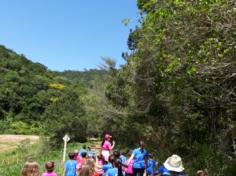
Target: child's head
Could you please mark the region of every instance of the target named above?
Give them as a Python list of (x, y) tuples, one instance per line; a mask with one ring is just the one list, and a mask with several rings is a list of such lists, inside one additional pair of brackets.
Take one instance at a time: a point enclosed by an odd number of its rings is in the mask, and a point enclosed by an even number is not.
[(148, 155), (148, 159), (153, 159), (153, 155), (151, 153), (149, 154)]
[(143, 149), (145, 148), (145, 144), (144, 141), (140, 140), (139, 142), (139, 146), (142, 150)]
[(121, 161), (119, 159), (115, 159), (117, 160), (114, 160), (113, 165), (114, 168), (119, 168), (121, 165)]
[(120, 152), (116, 150), (115, 150), (113, 154), (115, 158), (119, 158), (120, 156)]
[(80, 176), (88, 176), (92, 175), (92, 171), (89, 165), (86, 165), (82, 166), (82, 167), (79, 173)]
[(100, 160), (104, 159), (103, 155), (101, 153), (97, 155), (97, 159)]
[(79, 154), (79, 151), (78, 150), (74, 150), (74, 159), (76, 160)]
[(114, 162), (114, 156), (112, 155), (110, 155), (108, 159), (109, 163), (113, 164)]
[(86, 158), (87, 156), (87, 152), (82, 152), (81, 155), (82, 158)]
[(76, 155), (72, 152), (71, 151), (68, 155), (69, 159), (73, 160), (75, 156)]
[(99, 161), (103, 164), (107, 163), (106, 162), (103, 155), (100, 153), (97, 157), (98, 162)]
[(39, 166), (37, 162), (30, 160), (31, 161), (27, 161), (23, 167), (21, 174), (21, 176), (27, 176), (31, 174), (33, 176), (39, 176)]
[(49, 174), (50, 173), (53, 172), (54, 168), (55, 165), (53, 161), (50, 161), (45, 164), (45, 168)]
[(89, 159), (86, 161), (86, 165), (88, 165), (93, 171), (95, 168), (95, 162), (93, 160)]

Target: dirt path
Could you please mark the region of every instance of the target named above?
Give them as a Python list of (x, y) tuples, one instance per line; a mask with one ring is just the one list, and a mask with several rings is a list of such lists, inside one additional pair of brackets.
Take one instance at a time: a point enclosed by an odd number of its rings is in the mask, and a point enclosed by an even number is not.
[(38, 141), (39, 141), (39, 136), (33, 135), (0, 135), (0, 153), (2, 153), (13, 149), (16, 148), (19, 143), (25, 140), (30, 140), (30, 144), (31, 142), (32, 144)]

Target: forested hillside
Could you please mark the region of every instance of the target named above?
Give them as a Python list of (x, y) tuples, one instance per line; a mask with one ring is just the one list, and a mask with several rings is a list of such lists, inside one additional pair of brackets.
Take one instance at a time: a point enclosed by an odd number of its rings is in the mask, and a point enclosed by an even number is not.
[(3, 46), (0, 47), (0, 78), (1, 76), (0, 85), (0, 133), (27, 134), (41, 134), (50, 135), (53, 139), (58, 140), (66, 133), (71, 133), (73, 139), (85, 140), (87, 124), (84, 118), (85, 112), (81, 98), (86, 92), (85, 88), (78, 84), (73, 84), (65, 78), (57, 74), (50, 71), (44, 66), (38, 63), (33, 63), (22, 55), (19, 55), (12, 51), (7, 49)]

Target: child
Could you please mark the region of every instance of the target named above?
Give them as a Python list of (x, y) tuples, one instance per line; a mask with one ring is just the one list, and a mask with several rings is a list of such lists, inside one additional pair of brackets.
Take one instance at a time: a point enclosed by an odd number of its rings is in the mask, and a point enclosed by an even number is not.
[(86, 163), (86, 166), (87, 164), (90, 168), (91, 172), (91, 176), (99, 176), (99, 173), (96, 171), (95, 164), (94, 160), (88, 159)]
[(96, 152), (89, 147), (88, 148), (87, 152), (88, 158), (94, 158), (96, 156)]
[(83, 165), (83, 167), (81, 169), (79, 174), (77, 175), (82, 176), (91, 176), (92, 175), (90, 167), (87, 165)]
[(147, 175), (153, 175), (156, 167), (157, 165), (157, 163), (153, 158), (152, 154), (150, 154), (148, 155), (147, 166), (146, 171)]
[(120, 158), (123, 165), (124, 164), (125, 164), (127, 160), (126, 155), (125, 157), (125, 152), (121, 152)]
[(108, 160), (107, 164), (106, 164), (102, 166), (102, 169), (104, 173), (105, 175), (108, 170), (113, 168), (114, 158), (113, 154), (112, 156), (111, 154), (108, 159)]
[(82, 145), (84, 146), (80, 149), (79, 154), (82, 158), (82, 153), (85, 153), (83, 152), (87, 153), (87, 146), (86, 145)]
[(81, 160), (77, 161), (77, 166), (76, 167), (78, 171), (80, 170), (82, 166), (86, 164), (87, 160), (87, 152), (83, 152), (81, 155), (80, 159)]
[(31, 161), (27, 161), (24, 166), (21, 173), (21, 176), (39, 176), (39, 166), (37, 162), (30, 160)]
[(99, 154), (97, 157), (96, 163), (95, 167), (97, 172), (98, 172), (99, 176), (101, 176), (105, 173), (104, 172), (102, 169), (103, 164), (105, 164), (105, 161), (102, 154)]
[[(129, 161), (126, 161), (125, 176), (133, 176), (133, 167), (134, 159), (131, 159), (129, 163), (127, 162)], [(129, 156), (130, 158), (132, 154), (132, 151), (130, 151)]]
[(118, 159), (116, 159), (113, 163), (113, 168), (108, 169), (108, 170), (105, 174), (105, 176), (122, 176), (122, 172), (119, 172), (119, 168), (121, 165), (121, 161)]
[(80, 158), (79, 151), (78, 150), (74, 150), (74, 160), (78, 160), (76, 159)]
[(75, 156), (74, 153), (70, 153), (68, 154), (69, 160), (67, 160), (64, 166), (64, 175), (67, 176), (76, 176), (76, 164), (77, 164), (75, 160), (74, 159)]
[(46, 163), (45, 166), (46, 172), (41, 175), (44, 176), (57, 176), (57, 175), (54, 171), (53, 173), (54, 169), (54, 165), (55, 167), (54, 162), (50, 161)]

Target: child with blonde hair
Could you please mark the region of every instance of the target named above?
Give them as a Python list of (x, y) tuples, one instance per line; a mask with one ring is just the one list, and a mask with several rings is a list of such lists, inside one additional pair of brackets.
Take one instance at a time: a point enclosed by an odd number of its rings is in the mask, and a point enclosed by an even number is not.
[(21, 174), (21, 176), (38, 176), (40, 175), (39, 170), (39, 164), (37, 162), (30, 160), (26, 162), (23, 167)]

